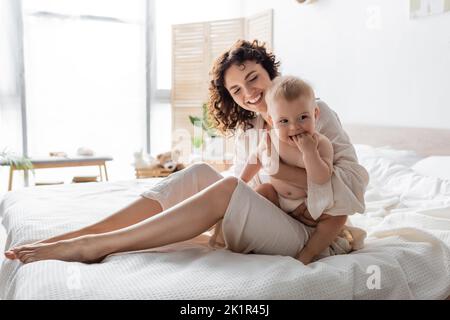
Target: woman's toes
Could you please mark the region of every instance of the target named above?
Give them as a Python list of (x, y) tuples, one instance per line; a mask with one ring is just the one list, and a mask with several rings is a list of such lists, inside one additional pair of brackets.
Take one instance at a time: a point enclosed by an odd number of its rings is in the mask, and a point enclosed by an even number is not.
[(13, 260), (17, 258), (17, 257), (13, 251), (11, 250), (9, 250), (4, 253), (5, 257), (11, 260)]
[(24, 251), (20, 252), (17, 256), (19, 260), (23, 262), (23, 260), (25, 256), (26, 255), (32, 252), (29, 251), (23, 252)]
[(25, 259), (25, 254), (24, 254), (18, 257), (19, 261), (21, 261), (23, 264)]
[(26, 256), (30, 254), (34, 254), (37, 252), (34, 250), (29, 250), (25, 251), (21, 251), (17, 256), (19, 260), (23, 262), (23, 261), (25, 257)]
[(22, 263), (26, 264), (29, 263), (36, 261), (35, 256), (33, 253), (31, 253), (24, 255), (21, 259)]
[(21, 252), (25, 250), (26, 249), (22, 246), (14, 248), (12, 250), (16, 256)]

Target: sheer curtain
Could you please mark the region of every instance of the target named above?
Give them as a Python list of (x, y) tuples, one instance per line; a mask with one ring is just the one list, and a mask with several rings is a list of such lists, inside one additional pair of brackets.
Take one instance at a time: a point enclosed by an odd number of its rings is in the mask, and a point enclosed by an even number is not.
[[(22, 129), (21, 108), (20, 61), (19, 52), (20, 48), (19, 41), (20, 41), (19, 30), (20, 2), (13, 0), (0, 0), (0, 99), (0, 151), (6, 149), (17, 154), (22, 154)], [(7, 187), (8, 171), (8, 167), (0, 167), (0, 192), (6, 191)]]
[[(145, 22), (145, 0), (130, 1), (122, 0), (61, 0), (57, 1), (23, 0), (25, 69), (26, 73), (29, 153), (33, 156), (46, 156), (51, 151), (62, 151), (72, 155), (82, 146), (91, 148), (99, 155), (111, 155), (115, 160), (108, 164), (109, 178), (115, 180), (129, 179), (134, 177), (133, 160), (133, 152), (145, 147), (146, 133)], [(98, 168), (84, 168), (36, 170), (36, 180), (69, 180), (75, 175), (98, 174)]]

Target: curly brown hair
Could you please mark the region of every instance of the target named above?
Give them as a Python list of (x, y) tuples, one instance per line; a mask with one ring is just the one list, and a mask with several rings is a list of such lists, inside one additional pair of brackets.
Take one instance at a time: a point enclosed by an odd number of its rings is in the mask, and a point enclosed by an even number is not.
[(209, 97), (208, 110), (209, 118), (214, 121), (216, 127), (221, 133), (226, 134), (232, 132), (239, 127), (245, 130), (252, 128), (251, 122), (256, 116), (255, 112), (246, 110), (238, 105), (233, 99), (225, 86), (224, 74), (229, 67), (233, 65), (241, 65), (247, 61), (254, 61), (259, 64), (267, 71), (271, 80), (279, 75), (278, 69), (280, 62), (276, 60), (274, 55), (266, 49), (265, 44), (255, 40), (251, 42), (244, 40), (238, 40), (233, 46), (218, 57), (215, 61), (210, 72), (211, 80), (209, 86)]

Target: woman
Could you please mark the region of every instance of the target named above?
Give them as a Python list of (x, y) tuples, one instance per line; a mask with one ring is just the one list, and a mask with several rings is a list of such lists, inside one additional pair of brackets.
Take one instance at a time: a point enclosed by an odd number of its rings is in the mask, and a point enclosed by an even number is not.
[[(224, 247), (236, 252), (286, 255), (299, 258), (299, 248), (307, 241), (305, 225), (314, 226), (314, 221), (304, 207), (293, 213), (294, 219), (255, 192), (251, 188), (235, 177), (223, 177), (210, 166), (200, 163), (173, 174), (143, 194), (141, 198), (103, 220), (90, 226), (33, 244), (10, 249), (4, 255), (10, 259), (18, 259), (25, 263), (48, 259), (91, 262), (99, 261), (110, 253), (149, 249), (193, 238), (216, 226), (211, 242), (216, 247)], [(257, 42), (239, 41), (215, 61), (212, 71), (212, 80), (210, 84), (210, 114), (216, 121), (218, 128), (224, 132), (237, 131), (237, 150), (235, 162), (235, 171), (238, 175), (246, 161), (245, 143), (249, 135), (243, 134), (259, 129), (270, 129), (267, 120), (267, 107), (263, 96), (278, 73), (279, 62)], [(320, 101), (321, 117), (317, 125), (318, 130), (333, 142), (335, 163), (331, 186), (307, 186), (316, 190), (308, 192), (327, 197), (334, 196), (334, 213), (346, 215), (364, 211), (364, 193), (368, 178), (366, 171), (358, 164), (354, 150), (335, 113)], [(274, 177), (287, 180), (305, 188), (307, 183), (305, 170), (281, 163)], [(300, 260), (306, 264), (313, 260), (313, 256), (303, 255)], [(256, 184), (261, 182), (259, 177), (252, 182)], [(305, 178), (299, 180), (298, 174)], [(298, 179), (292, 182), (292, 176)]]

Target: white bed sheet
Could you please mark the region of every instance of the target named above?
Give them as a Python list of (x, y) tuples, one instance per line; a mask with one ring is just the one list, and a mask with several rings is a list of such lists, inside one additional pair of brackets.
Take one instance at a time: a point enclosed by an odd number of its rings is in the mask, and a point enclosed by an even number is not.
[[(165, 252), (143, 252), (111, 255), (99, 264), (87, 264), (56, 261), (44, 261), (23, 265), (17, 261), (3, 260), (0, 276), (0, 298), (5, 299), (444, 299), (450, 296), (450, 181), (420, 176), (408, 167), (414, 162), (411, 154), (360, 146), (356, 149), (361, 162), (368, 170), (371, 178), (366, 196), (367, 210), (365, 214), (350, 217), (353, 224), (364, 228), (369, 232), (365, 248), (347, 255), (329, 257), (306, 266), (290, 257), (236, 254), (225, 250), (211, 250), (199, 244), (185, 244), (166, 248)], [(21, 244), (48, 237), (86, 225), (108, 215), (138, 197), (140, 193), (153, 185), (159, 179), (146, 179), (120, 182), (29, 188), (8, 193), (0, 205), (0, 212), (8, 235), (7, 246)], [(380, 270), (380, 287), (369, 289), (368, 284), (376, 284), (374, 276)]]

